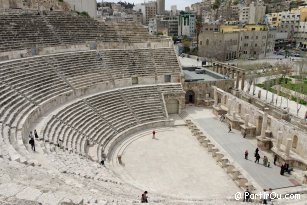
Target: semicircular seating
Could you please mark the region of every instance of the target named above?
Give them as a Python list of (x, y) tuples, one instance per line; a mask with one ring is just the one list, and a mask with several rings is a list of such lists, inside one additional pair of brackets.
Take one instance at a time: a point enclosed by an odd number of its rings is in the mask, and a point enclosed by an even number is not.
[[(121, 186), (116, 177), (109, 173), (108, 169), (90, 161), (88, 156), (90, 147), (93, 152), (90, 156), (92, 160), (100, 160), (102, 154), (108, 145), (115, 139), (128, 131), (150, 123), (167, 121), (167, 114), (163, 93), (184, 92), (180, 83), (180, 68), (173, 47), (148, 48), (133, 48), (133, 43), (143, 43), (142, 47), (148, 42), (158, 43), (161, 39), (154, 36), (150, 36), (144, 28), (137, 25), (113, 24), (106, 24), (72, 14), (60, 12), (40, 12), (40, 16), (35, 12), (28, 11), (17, 13), (6, 11), (0, 14), (0, 50), (0, 158), (6, 165), (21, 168), (30, 178), (39, 173), (46, 176), (46, 180), (60, 179), (59, 184), (63, 177), (60, 173), (72, 175), (68, 180), (74, 184), (77, 177), (84, 177), (77, 182), (83, 185), (95, 183), (98, 190), (108, 189), (107, 196), (101, 197), (99, 193), (91, 195), (92, 189), (86, 190), (78, 203), (82, 200), (86, 203), (106, 200), (113, 203), (120, 202), (127, 205), (126, 198), (131, 205), (135, 189), (128, 186)], [(93, 41), (98, 42), (132, 43), (130, 49), (103, 49), (50, 54), (31, 57), (31, 49), (45, 49), (51, 46), (69, 46), (73, 44), (85, 44)], [(45, 187), (38, 186), (49, 193), (44, 193), (36, 200), (42, 203), (53, 197), (60, 201), (65, 198), (64, 194)], [(37, 152), (33, 152), (29, 144), (29, 132), (36, 128), (42, 141), (35, 140)], [(24, 49), (28, 50), (20, 59), (1, 61), (4, 53), (16, 52)], [(84, 178), (112, 183), (96, 185), (97, 181), (87, 181), (83, 183)], [(37, 185), (21, 186), (26, 190)], [(75, 189), (81, 190), (79, 185), (71, 186)], [(70, 189), (64, 189), (66, 196)], [(38, 188), (33, 190), (40, 192)], [(20, 162), (16, 163), (8, 160)]]
[[(142, 124), (155, 121), (166, 120), (166, 115), (161, 93), (164, 92), (182, 92), (182, 88), (181, 84), (163, 84), (161, 85), (135, 86), (112, 90), (104, 92), (88, 97), (82, 99), (75, 103), (70, 104), (57, 112), (46, 124), (41, 131), (42, 139), (46, 142), (80, 154), (85, 155), (85, 144), (87, 140), (96, 144), (103, 150), (111, 139), (120, 133), (133, 127)], [(101, 153), (98, 152), (97, 160)]]
[[(164, 74), (174, 76), (179, 79), (180, 71), (176, 57), (172, 48), (158, 48), (156, 49), (115, 49), (96, 51), (90, 51), (72, 52), (25, 58), (21, 59), (0, 62), (1, 81), (0, 86), (0, 100), (1, 104), (0, 113), (0, 121), (3, 144), (11, 144), (6, 148), (10, 151), (3, 151), (4, 155), (14, 160), (19, 160), (28, 164), (30, 158), (29, 156), (28, 133), (31, 122), (29, 118), (41, 115), (54, 107), (76, 98), (81, 94), (75, 94), (80, 89), (88, 89), (80, 95), (85, 95), (87, 93), (98, 93), (101, 89), (92, 92), (91, 87), (104, 83), (114, 84), (116, 87), (116, 80), (128, 79), (126, 86), (132, 85), (130, 79), (135, 76), (147, 79), (151, 77), (153, 84), (158, 77), (163, 78)], [(58, 125), (50, 130), (53, 135), (48, 137), (51, 143), (57, 144), (59, 140), (54, 140), (57, 135), (69, 136), (73, 135), (78, 141), (67, 139), (65, 146), (71, 150), (75, 150), (79, 153), (84, 153), (83, 146), (79, 146), (85, 144), (88, 134), (92, 135), (95, 131), (96, 135), (105, 134), (107, 139), (129, 127), (141, 122), (153, 120), (162, 114), (156, 109), (152, 110), (151, 115), (152, 119), (142, 112), (147, 109), (145, 100), (160, 99), (161, 97), (157, 91), (153, 92), (146, 90), (150, 88), (138, 88), (132, 88), (122, 93), (120, 89), (112, 93), (105, 93), (107, 99), (114, 99), (114, 103), (119, 103), (118, 99), (124, 101), (120, 104), (115, 104), (105, 101), (105, 104), (97, 104), (103, 102), (97, 97), (89, 98), (86, 102), (88, 107), (92, 105), (91, 112), (96, 112), (95, 116), (99, 121), (91, 120), (96, 122), (96, 128), (90, 129), (85, 124), (82, 128), (80, 124), (85, 116), (77, 122), (72, 125), (68, 124), (69, 129), (64, 129), (62, 121), (67, 120), (58, 117), (53, 119), (52, 125)], [(108, 117), (108, 111), (116, 118), (122, 118), (122, 116), (127, 116), (124, 122), (130, 122), (130, 124), (111, 124), (112, 129), (101, 126), (106, 121), (103, 116)], [(124, 108), (115, 113), (112, 113), (112, 107)], [(159, 53), (164, 53), (164, 60), (161, 61), (160, 57), (156, 57)], [(166, 68), (164, 64), (167, 56), (170, 63)], [(128, 55), (130, 52), (129, 57), (120, 59), (120, 56)], [(137, 111), (132, 116), (131, 113), (133, 109)], [(132, 57), (140, 55), (145, 58)], [(110, 106), (108, 110), (101, 108)], [(92, 110), (96, 105), (98, 110)], [(138, 99), (137, 103), (132, 101)], [(74, 144), (68, 146), (72, 141)], [(151, 106), (154, 107), (159, 105), (157, 104)], [(153, 96), (148, 96), (149, 92)], [(183, 91), (180, 86), (179, 90)]]

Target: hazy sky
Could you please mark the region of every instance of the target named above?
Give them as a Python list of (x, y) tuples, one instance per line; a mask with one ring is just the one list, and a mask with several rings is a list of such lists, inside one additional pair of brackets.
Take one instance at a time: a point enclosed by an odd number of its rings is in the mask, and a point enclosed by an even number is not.
[[(166, 9), (169, 10), (170, 10), (170, 6), (173, 5), (177, 5), (177, 8), (180, 10), (184, 10), (185, 7), (197, 2), (201, 2), (201, 0), (165, 0), (166, 2)], [(124, 1), (132, 3), (141, 3), (145, 1), (143, 0), (122, 0), (120, 0), (124, 2)], [(121, 1), (119, 0), (104, 0), (106, 2), (116, 2)], [(96, 1), (101, 2), (102, 0), (98, 0)], [(145, 0), (147, 1), (149, 0)]]

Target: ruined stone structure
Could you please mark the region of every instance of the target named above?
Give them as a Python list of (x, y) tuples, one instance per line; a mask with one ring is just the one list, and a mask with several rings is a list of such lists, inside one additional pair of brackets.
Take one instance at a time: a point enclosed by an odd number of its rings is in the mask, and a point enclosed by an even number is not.
[[(257, 137), (262, 148), (271, 150), (280, 156), (280, 160), (289, 162), (294, 166), (302, 168), (306, 167), (306, 133), (285, 121), (273, 117), (269, 111), (265, 112), (228, 92), (233, 92), (239, 96), (239, 80), (244, 87), (244, 72), (238, 68), (223, 66), (216, 62), (212, 70), (222, 73), (219, 79), (200, 82), (182, 82), (183, 73), (170, 39), (150, 36), (144, 28), (134, 24), (102, 24), (90, 18), (86, 18), (73, 13), (54, 11), (4, 10), (0, 15), (0, 103), (0, 161), (1, 165), (0, 186), (0, 200), (13, 204), (136, 204), (139, 200), (140, 190), (121, 179), (111, 171), (108, 163), (113, 160), (125, 167), (124, 155), (115, 155), (115, 150), (131, 136), (146, 130), (146, 136), (157, 128), (170, 129), (178, 126), (187, 125), (198, 140), (212, 155), (213, 159), (228, 173), (239, 188), (255, 189), (253, 181), (244, 176), (244, 171), (237, 167), (223, 150), (189, 121), (178, 120), (177, 126), (171, 114), (184, 115), (185, 103), (193, 103), (197, 105), (213, 106), (213, 111), (218, 114), (225, 113), (228, 122), (250, 137)], [(162, 204), (195, 203), (190, 199), (153, 194), (156, 203)], [(36, 151), (29, 143), (30, 137), (35, 139)], [(214, 198), (214, 204), (233, 204), (231, 200), (216, 203)], [(155, 146), (160, 140), (151, 141), (150, 146)], [(33, 136), (34, 128), (38, 134)]]
[(226, 80), (207, 81), (203, 82), (185, 82), (183, 83), (183, 87), (186, 92), (185, 100), (185, 104), (192, 103), (198, 106), (212, 106), (214, 101), (213, 96), (213, 90), (212, 86), (216, 86), (224, 90), (229, 91), (233, 88), (233, 80), (229, 79), (224, 79)]
[[(0, 59), (4, 60), (39, 55), (79, 50), (103, 49), (130, 48), (143, 48), (170, 47), (170, 39), (162, 39), (152, 36), (147, 33), (146, 29), (139, 25), (132, 23), (101, 23), (90, 18), (81, 16), (75, 13), (52, 11), (45, 11), (38, 13), (37, 11), (21, 10), (8, 10), (0, 12), (0, 23), (2, 31), (0, 35), (3, 40), (0, 44)], [(17, 35), (13, 38), (9, 35), (12, 31), (21, 34), (27, 33), (25, 35)]]
[(269, 115), (269, 109), (264, 109), (264, 111), (253, 105), (218, 88), (215, 88), (215, 103), (213, 107), (213, 112), (218, 115), (223, 113), (227, 113), (226, 116), (227, 121), (231, 124), (234, 129), (238, 129), (242, 131), (242, 133), (246, 132), (249, 137), (257, 137), (258, 145), (261, 149), (271, 150), (279, 156), (280, 162), (286, 162), (295, 167), (305, 170), (307, 167), (307, 147), (305, 146), (307, 142), (306, 131), (282, 119), (278, 119), (271, 115)]
[[(32, 187), (31, 194), (19, 195), (20, 190), (31, 188), (17, 183), (18, 178), (8, 186), (15, 190), (12, 196), (45, 204), (72, 201), (77, 204), (99, 203), (116, 201), (123, 204), (132, 203), (133, 197), (129, 194), (138, 195), (129, 186), (123, 185), (105, 168), (101, 172), (99, 163), (111, 156), (113, 148), (127, 136), (144, 129), (167, 126), (172, 126), (173, 120), (169, 118), (169, 114), (180, 114), (185, 106), (184, 98), (185, 94), (181, 84), (181, 70), (171, 43), (168, 39), (150, 36), (143, 27), (133, 24), (102, 24), (92, 19), (79, 16), (75, 14), (56, 11), (43, 12), (6, 10), (0, 14), (0, 35), (2, 39), (0, 43), (0, 117), (0, 163), (8, 170), (13, 169), (9, 161), (17, 162), (16, 167), (25, 171), (30, 166), (34, 166), (37, 174), (42, 174), (48, 180), (51, 172), (59, 178), (64, 174), (81, 176), (83, 180), (94, 180), (96, 190), (110, 190), (106, 197), (91, 193), (61, 184), (64, 195), (53, 191), (44, 194), (40, 189)], [(29, 144), (29, 134), (35, 126), (38, 135), (35, 139), (38, 159)], [(117, 190), (128, 195), (122, 198), (113, 191)], [(111, 186), (100, 184), (102, 180), (111, 182)], [(8, 192), (0, 186), (0, 192), (6, 196)], [(99, 176), (97, 170), (104, 176)]]
[(70, 6), (64, 1), (54, 0), (0, 0), (0, 9), (23, 9), (42, 10), (50, 10), (50, 8), (54, 9), (55, 10), (69, 11), (70, 10)]

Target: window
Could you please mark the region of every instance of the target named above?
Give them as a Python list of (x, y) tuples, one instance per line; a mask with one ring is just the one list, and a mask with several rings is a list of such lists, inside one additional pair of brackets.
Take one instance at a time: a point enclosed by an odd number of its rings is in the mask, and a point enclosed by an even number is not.
[(249, 39), (249, 36), (245, 36), (245, 39)]
[(164, 76), (165, 82), (171, 82), (171, 75), (166, 75)]
[(138, 84), (138, 77), (132, 77), (132, 85), (134, 85)]

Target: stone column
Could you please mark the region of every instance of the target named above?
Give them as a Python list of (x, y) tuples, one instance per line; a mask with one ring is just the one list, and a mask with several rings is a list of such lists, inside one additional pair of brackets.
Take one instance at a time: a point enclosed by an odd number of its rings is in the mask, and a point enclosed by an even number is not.
[(277, 142), (277, 147), (278, 151), (281, 151), (282, 135), (282, 131), (278, 131)]
[(261, 116), (257, 116), (256, 123), (256, 133), (257, 137), (259, 135), (261, 135), (261, 128), (262, 124), (260, 123), (262, 123), (261, 118)]
[(217, 106), (218, 102), (217, 88), (215, 86), (214, 91), (214, 106)]
[(241, 111), (241, 104), (239, 102), (237, 105), (237, 113), (240, 114), (241, 113), (240, 109)]
[(240, 74), (238, 70), (236, 73), (236, 89), (240, 88), (239, 87)]
[(233, 110), (232, 115), (232, 116), (235, 121), (236, 117), (236, 113), (235, 110)]
[(234, 79), (235, 71), (233, 70), (231, 70), (231, 75), (232, 79)]
[(241, 90), (244, 90), (245, 80), (245, 72), (242, 72), (241, 76), (242, 74), (241, 85)]
[(248, 126), (249, 118), (249, 114), (246, 114), (245, 117), (245, 128), (249, 127)]
[(221, 105), (225, 104), (224, 103), (224, 93), (221, 97)]
[(261, 99), (261, 90), (259, 90), (258, 93), (258, 98)]
[(233, 119), (237, 118), (236, 117), (236, 102), (234, 97), (230, 102), (231, 106), (231, 112), (230, 112), (232, 115)]
[(223, 99), (222, 103), (224, 104), (222, 105), (226, 105), (226, 95), (224, 94), (222, 98)]
[(289, 157), (290, 155), (290, 151), (292, 144), (292, 139), (287, 139), (287, 143), (285, 153), (287, 154), (285, 155)]
[(264, 111), (262, 125), (261, 134), (261, 138), (265, 138), (265, 134), (267, 127), (268, 115), (266, 111)]
[(281, 85), (278, 85), (277, 88), (277, 95), (279, 96), (280, 95)]

